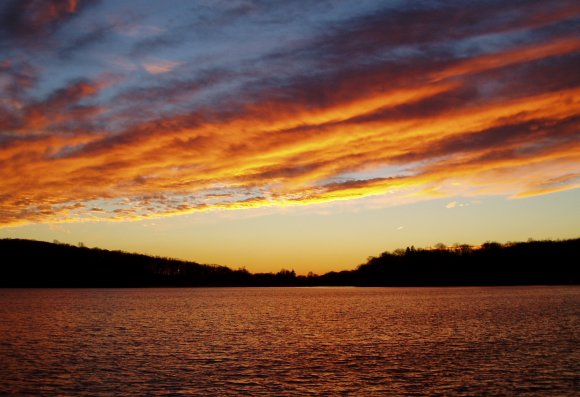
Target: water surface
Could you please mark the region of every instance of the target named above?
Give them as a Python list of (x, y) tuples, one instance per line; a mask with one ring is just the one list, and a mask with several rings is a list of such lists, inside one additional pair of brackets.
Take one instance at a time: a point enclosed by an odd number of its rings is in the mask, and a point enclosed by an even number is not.
[(580, 287), (495, 287), (491, 288), (288, 288), (140, 289), (0, 290), (0, 395), (66, 395), (95, 396), (118, 395), (208, 396), (233, 395), (310, 395), (413, 396), (423, 395), (468, 396), (516, 395), (521, 396), (572, 396), (580, 393)]

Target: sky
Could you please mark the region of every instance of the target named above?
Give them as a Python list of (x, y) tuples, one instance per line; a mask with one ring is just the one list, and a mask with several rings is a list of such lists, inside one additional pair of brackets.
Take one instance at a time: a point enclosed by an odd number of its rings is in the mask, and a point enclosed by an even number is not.
[(580, 237), (580, 4), (573, 0), (376, 1), (208, 0), (18, 0), (0, 2), (0, 238), (31, 238), (166, 256), (257, 271), (295, 270), (301, 274), (350, 269), (385, 251), (407, 246), (428, 247), (441, 242), (447, 245)]

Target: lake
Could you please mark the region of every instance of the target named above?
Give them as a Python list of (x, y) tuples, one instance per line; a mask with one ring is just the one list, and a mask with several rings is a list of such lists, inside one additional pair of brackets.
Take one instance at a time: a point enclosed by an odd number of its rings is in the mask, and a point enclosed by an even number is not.
[(133, 395), (186, 396), (294, 396), (314, 395), (393, 396), (539, 396), (571, 396), (580, 394), (580, 287), (415, 288), (236, 288), (190, 289), (0, 289), (0, 395), (85, 396)]

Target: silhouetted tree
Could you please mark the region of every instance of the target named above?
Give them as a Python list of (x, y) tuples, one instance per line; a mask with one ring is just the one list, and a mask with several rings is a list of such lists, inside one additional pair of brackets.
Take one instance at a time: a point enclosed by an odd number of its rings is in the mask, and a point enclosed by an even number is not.
[(386, 251), (377, 257), (368, 257), (367, 262), (350, 271), (331, 272), (318, 276), (311, 272), (306, 276), (297, 276), (294, 270), (283, 269), (276, 273), (250, 273), (244, 268), (233, 270), (224, 266), (206, 265), (167, 258), (157, 257), (69, 245), (17, 239), (2, 239), (0, 243), (0, 287), (142, 287), (165, 286), (271, 286), (326, 285), (392, 286), (405, 285), (506, 285), (529, 284), (578, 284), (580, 280), (580, 239), (559, 241), (535, 241), (500, 244), (488, 241), (479, 248), (457, 244), (452, 248), (417, 249), (413, 246), (391, 252)]

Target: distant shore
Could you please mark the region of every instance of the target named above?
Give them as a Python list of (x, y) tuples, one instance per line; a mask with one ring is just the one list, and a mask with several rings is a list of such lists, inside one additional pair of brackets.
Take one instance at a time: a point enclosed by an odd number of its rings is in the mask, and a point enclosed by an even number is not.
[(334, 271), (320, 275), (310, 274), (306, 276), (298, 275), (292, 270), (283, 269), (276, 273), (251, 273), (244, 269), (234, 270), (224, 266), (207, 265), (167, 258), (56, 243), (19, 239), (1, 239), (0, 287), (116, 287), (209, 287), (276, 286), (471, 286), (504, 285), (553, 285), (580, 284), (580, 243), (580, 239), (532, 241), (501, 244), (489, 241), (476, 247), (465, 245), (424, 249), (412, 247), (383, 253), (352, 270)]

